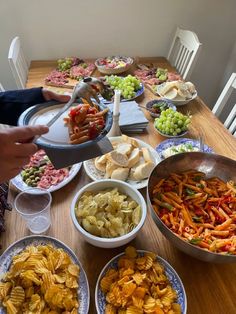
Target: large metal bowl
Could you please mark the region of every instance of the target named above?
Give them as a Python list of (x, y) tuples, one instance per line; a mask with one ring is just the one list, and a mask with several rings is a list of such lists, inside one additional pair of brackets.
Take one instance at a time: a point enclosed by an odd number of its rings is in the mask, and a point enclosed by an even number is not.
[(236, 161), (219, 155), (197, 152), (192, 152), (188, 153), (184, 153), (175, 155), (168, 158), (159, 163), (154, 169), (151, 174), (148, 181), (147, 196), (148, 205), (153, 219), (156, 224), (165, 237), (176, 247), (187, 254), (204, 261), (216, 263), (236, 263), (236, 255), (225, 255), (204, 250), (183, 240), (179, 237), (166, 226), (158, 216), (154, 210), (151, 203), (151, 199), (153, 188), (161, 178), (168, 177), (173, 172), (180, 172), (193, 169), (206, 173), (206, 177), (211, 177), (216, 176), (225, 181), (231, 180), (236, 181)]

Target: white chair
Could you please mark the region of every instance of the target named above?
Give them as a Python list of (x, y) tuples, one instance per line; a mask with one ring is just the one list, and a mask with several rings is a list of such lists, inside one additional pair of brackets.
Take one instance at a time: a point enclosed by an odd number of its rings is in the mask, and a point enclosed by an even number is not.
[(29, 66), (25, 56), (24, 55), (21, 45), (19, 37), (15, 37), (12, 41), (10, 47), (8, 55), (8, 59), (10, 66), (12, 72), (17, 85), (18, 89), (22, 89), (25, 88), (29, 69)]
[(0, 82), (0, 92), (6, 91), (5, 90)]
[(171, 45), (167, 58), (172, 65), (173, 65), (184, 80), (188, 79), (192, 72), (196, 62), (199, 55), (200, 49), (202, 45), (199, 41), (197, 36), (194, 32), (178, 28), (175, 34), (174, 39)]
[[(214, 113), (218, 118), (222, 112), (226, 107), (227, 102), (234, 89), (236, 90), (236, 73), (232, 73), (229, 79), (219, 97), (217, 101), (212, 110), (213, 114)], [(224, 123), (225, 127), (236, 137), (236, 103), (228, 115)]]

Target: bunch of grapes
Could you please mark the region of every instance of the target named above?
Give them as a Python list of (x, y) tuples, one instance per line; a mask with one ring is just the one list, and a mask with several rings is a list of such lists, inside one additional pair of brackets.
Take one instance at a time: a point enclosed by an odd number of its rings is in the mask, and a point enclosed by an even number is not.
[(108, 83), (112, 89), (117, 89), (121, 90), (121, 94), (123, 98), (128, 99), (134, 98), (136, 93), (140, 88), (140, 80), (139, 80), (135, 77), (131, 75), (129, 75), (126, 77), (125, 78), (114, 75), (110, 75), (112, 76), (106, 76), (106, 83)]
[(155, 128), (162, 132), (164, 134), (169, 135), (176, 136), (186, 131), (187, 131), (189, 125), (191, 121), (191, 115), (185, 115), (179, 112), (175, 111), (171, 108), (170, 108), (161, 112), (160, 118), (156, 118), (154, 124)]
[(63, 59), (59, 59), (57, 62), (57, 69), (62, 72), (67, 71), (72, 67), (73, 63), (73, 58), (65, 58)]

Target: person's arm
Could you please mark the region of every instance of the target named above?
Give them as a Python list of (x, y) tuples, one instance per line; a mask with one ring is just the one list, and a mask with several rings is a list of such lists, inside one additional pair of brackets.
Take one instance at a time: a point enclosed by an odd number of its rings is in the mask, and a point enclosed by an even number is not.
[(45, 99), (42, 91), (42, 87), (36, 87), (38, 88), (34, 88), (19, 90), (12, 90), (8, 91), (0, 92), (0, 103), (1, 107), (2, 105), (10, 103), (15, 104), (28, 104), (28, 106), (33, 106), (33, 105), (45, 102)]
[(0, 92), (0, 123), (9, 125), (16, 126), (18, 119), (22, 112), (23, 112), (30, 107), (34, 105), (50, 101), (51, 100), (55, 100), (59, 102), (68, 102), (71, 96), (65, 95), (57, 94), (52, 91), (45, 89), (41, 87), (36, 88), (27, 89), (21, 90), (15, 90)]

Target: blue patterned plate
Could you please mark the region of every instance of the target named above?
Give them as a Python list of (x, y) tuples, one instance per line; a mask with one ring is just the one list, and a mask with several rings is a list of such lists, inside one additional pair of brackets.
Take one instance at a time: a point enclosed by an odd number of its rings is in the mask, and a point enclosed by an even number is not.
[[(90, 295), (88, 282), (86, 274), (74, 252), (67, 246), (62, 242), (54, 238), (46, 236), (38, 236), (35, 235), (31, 236), (25, 237), (17, 241), (10, 246), (8, 248), (0, 257), (0, 279), (7, 272), (9, 268), (12, 261), (13, 256), (18, 254), (28, 246), (31, 245), (37, 246), (38, 245), (51, 245), (57, 248), (62, 248), (70, 257), (73, 263), (77, 264), (80, 268), (80, 272), (78, 292), (78, 297), (80, 305), (78, 310), (78, 314), (87, 314), (89, 310)], [(7, 314), (4, 308), (0, 306), (0, 314)]]
[[(181, 308), (181, 312), (182, 314), (186, 314), (187, 312), (187, 300), (185, 290), (182, 282), (180, 278), (176, 272), (169, 263), (162, 258), (158, 256), (157, 255), (157, 260), (163, 267), (172, 287), (177, 293), (177, 302), (180, 304)], [(117, 269), (118, 261), (120, 257), (124, 255), (124, 253), (121, 253), (110, 260), (104, 267), (101, 272), (99, 276), (96, 284), (95, 297), (96, 309), (98, 314), (104, 314), (105, 312), (106, 299), (104, 294), (100, 288), (100, 282), (102, 278), (103, 278), (105, 274), (110, 268), (114, 268)], [(148, 253), (148, 251), (142, 250), (136, 250), (139, 254), (139, 256), (142, 256), (146, 253)]]
[[(200, 144), (198, 140), (187, 138), (175, 138), (171, 139), (168, 139), (162, 142), (156, 147), (156, 151), (157, 151), (161, 159), (163, 159), (168, 158), (164, 156), (164, 152), (169, 148), (180, 145), (184, 144), (185, 145), (190, 145), (194, 148), (198, 148), (196, 149), (200, 150)], [(212, 153), (214, 152), (212, 148), (205, 144), (204, 145), (203, 152), (208, 153)]]
[[(144, 93), (144, 84), (142, 83), (140, 83), (140, 87), (136, 92), (134, 96), (135, 97), (133, 97), (129, 99), (128, 99), (121, 97), (121, 100), (119, 101), (124, 102), (125, 102), (129, 101), (134, 100), (140, 96)], [(109, 104), (115, 102), (112, 100), (107, 100), (101, 97), (100, 96), (100, 100), (101, 100), (103, 104)]]

